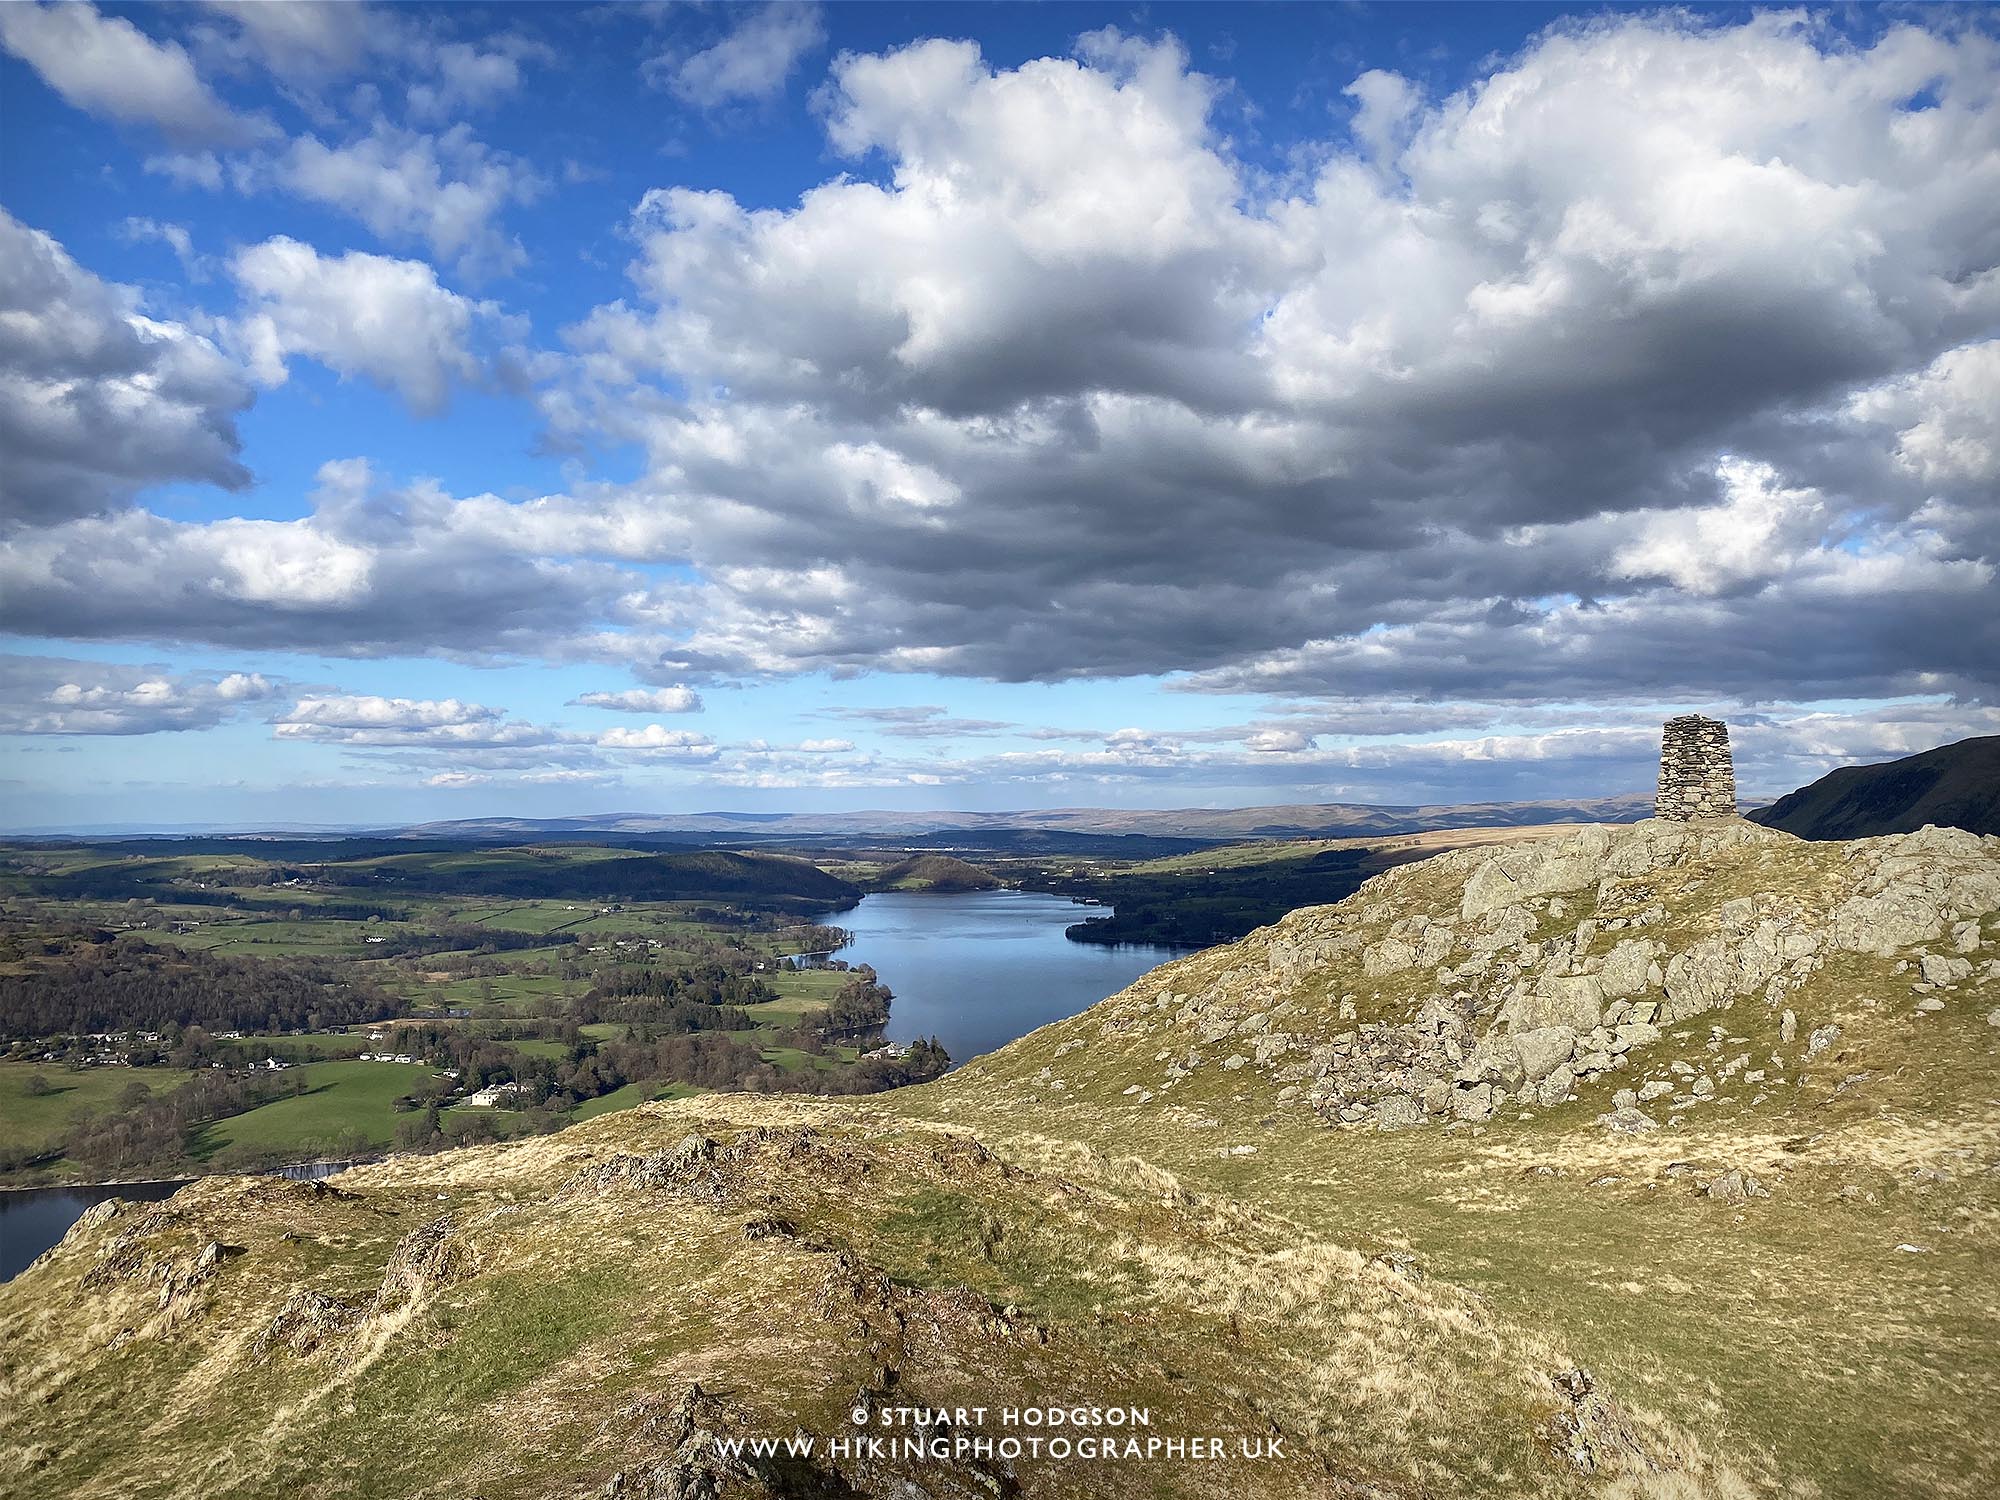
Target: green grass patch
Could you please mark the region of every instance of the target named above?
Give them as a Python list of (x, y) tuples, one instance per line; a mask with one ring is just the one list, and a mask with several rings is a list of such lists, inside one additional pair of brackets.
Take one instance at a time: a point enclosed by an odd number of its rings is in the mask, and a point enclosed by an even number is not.
[(371, 1147), (390, 1143), (398, 1116), (392, 1101), (425, 1083), (431, 1071), (421, 1066), (378, 1062), (336, 1061), (308, 1065), (298, 1070), (306, 1086), (305, 1094), (278, 1100), (206, 1127), (195, 1149), (204, 1159), (231, 1147), (305, 1153), (328, 1146), (350, 1131)]
[[(119, 1096), (135, 1082), (144, 1083), (160, 1096), (183, 1084), (190, 1075), (180, 1069), (104, 1067), (73, 1071), (55, 1065), (0, 1061), (0, 1143), (9, 1146), (38, 1146), (56, 1141), (79, 1116), (87, 1112), (106, 1113), (116, 1108)], [(41, 1096), (30, 1091), (30, 1080), (39, 1074), (52, 1091)]]
[(579, 1105), (572, 1114), (572, 1119), (582, 1121), (654, 1101), (695, 1097), (704, 1091), (691, 1085), (648, 1080), (629, 1084)]

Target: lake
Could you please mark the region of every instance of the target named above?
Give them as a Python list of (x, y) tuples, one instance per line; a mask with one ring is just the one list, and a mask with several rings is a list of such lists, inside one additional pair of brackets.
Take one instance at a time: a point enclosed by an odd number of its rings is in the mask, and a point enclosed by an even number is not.
[(992, 1050), (1047, 1023), (1076, 1014), (1183, 951), (1149, 944), (1114, 947), (1071, 942), (1064, 930), (1094, 912), (1058, 895), (999, 890), (957, 893), (883, 893), (867, 895), (856, 908), (830, 919), (855, 935), (838, 957), (854, 964), (870, 963), (894, 995), (887, 1035), (899, 1043), (937, 1036), (957, 1064)]

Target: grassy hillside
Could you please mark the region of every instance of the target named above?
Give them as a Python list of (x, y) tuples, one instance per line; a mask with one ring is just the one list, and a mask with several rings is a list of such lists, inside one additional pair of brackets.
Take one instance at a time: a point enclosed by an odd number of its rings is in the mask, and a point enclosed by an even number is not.
[[(1659, 825), (1441, 857), (1378, 877), (1340, 907), (1303, 910), (1239, 943), (1170, 963), (1099, 1006), (893, 1099), (899, 1109), (976, 1131), (1010, 1159), (1054, 1165), (1078, 1150), (1135, 1154), (1179, 1179), (1478, 1293), (1497, 1316), (1554, 1333), (1611, 1389), (1646, 1403), (1731, 1458), (1756, 1493), (1976, 1496), (2000, 1467), (2000, 1438), (1981, 1418), (2000, 1382), (2000, 840), (1934, 834), (1878, 841), (1859, 855), (1730, 821), (1676, 834)], [(1659, 983), (1642, 974), (1632, 1000), (1677, 1017), (1547, 1103), (1525, 1078), (1490, 1116), (1459, 1119), (1448, 1102), (1513, 1035), (1501, 1010), (1597, 975), (1620, 942), (1658, 942)], [(1465, 1059), (1441, 1068), (1445, 1113), (1398, 1106), (1445, 1040)], [(1606, 1127), (1622, 1092), (1667, 1085), (1635, 1110), (1637, 1134)], [(1771, 967), (1748, 958), (1769, 941), (1798, 954)]]
[(1914, 831), (1926, 825), (1956, 827), (1983, 834), (2000, 834), (2000, 735), (1969, 739), (1885, 764), (1841, 768), (1749, 815), (1754, 822), (1812, 840), (1843, 840)]
[(969, 862), (946, 855), (923, 853), (895, 863), (883, 869), (870, 884), (873, 889), (889, 891), (919, 891), (952, 892), (988, 890), (998, 888), (1002, 882), (993, 873)]
[[(1143, 1164), (1088, 1155), (1033, 1168), (1002, 1160), (965, 1135), (857, 1107), (803, 1106), (736, 1096), (623, 1111), (547, 1140), (360, 1169), (325, 1187), (241, 1179), (205, 1180), (164, 1205), (89, 1216), (55, 1253), (1, 1292), (0, 1365), (18, 1421), (0, 1435), (0, 1468), (24, 1495), (233, 1495), (936, 1494), (1411, 1496), (1441, 1492), (1582, 1495), (1595, 1488), (1571, 1453), (1627, 1453), (1704, 1485), (1727, 1481), (1724, 1466), (1646, 1412), (1586, 1397), (1578, 1436), (1569, 1354), (1544, 1334), (1499, 1320), (1476, 1298), (1307, 1234), (1285, 1219), (1191, 1191)], [(852, 1435), (854, 1408), (986, 1407), (958, 1432), (1003, 1434), (1005, 1405), (1140, 1406), (1159, 1435), (1283, 1442), (1287, 1456), (1217, 1462), (873, 1459), (734, 1466), (715, 1451), (718, 1435)]]
[[(1802, 1497), (1985, 1497), (2000, 1463), (2000, 1089), (2000, 842), (1940, 831), (1837, 848), (1722, 819), (1462, 850), (1375, 876), (1353, 896), (1163, 967), (1119, 995), (929, 1084), (853, 1104), (732, 1095), (641, 1105), (532, 1142), (383, 1162), (322, 1187), (214, 1178), (167, 1203), (89, 1215), (57, 1250), (0, 1292), (0, 1402), (21, 1415), (0, 1437), (0, 1493), (99, 1495), (873, 1496)], [(1005, 1406), (1144, 1406), (1157, 1434), (1279, 1441), (1286, 1455), (1212, 1461), (857, 1454), (735, 1459), (722, 1441), (740, 1435), (840, 1437), (901, 1407), (978, 1407), (933, 1436), (995, 1436)]]

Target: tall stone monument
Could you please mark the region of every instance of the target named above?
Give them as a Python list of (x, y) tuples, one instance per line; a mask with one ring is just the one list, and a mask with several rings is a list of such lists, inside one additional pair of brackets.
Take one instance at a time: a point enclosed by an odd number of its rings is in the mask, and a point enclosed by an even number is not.
[(1673, 718), (1665, 722), (1655, 810), (1657, 818), (1678, 821), (1734, 815), (1736, 811), (1733, 763), (1726, 722), (1691, 714)]

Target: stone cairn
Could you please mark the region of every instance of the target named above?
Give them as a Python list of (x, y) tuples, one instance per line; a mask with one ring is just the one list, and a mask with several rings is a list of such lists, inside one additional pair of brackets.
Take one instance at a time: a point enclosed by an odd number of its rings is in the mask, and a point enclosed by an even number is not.
[(1726, 723), (1696, 715), (1683, 715), (1665, 722), (1655, 812), (1657, 818), (1678, 821), (1736, 815), (1733, 763)]

